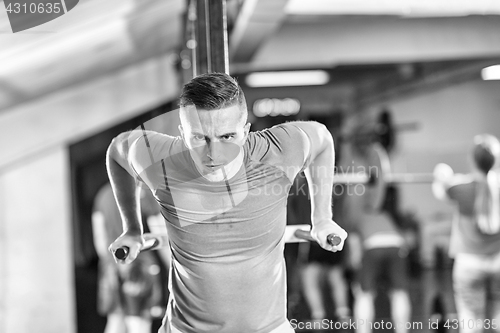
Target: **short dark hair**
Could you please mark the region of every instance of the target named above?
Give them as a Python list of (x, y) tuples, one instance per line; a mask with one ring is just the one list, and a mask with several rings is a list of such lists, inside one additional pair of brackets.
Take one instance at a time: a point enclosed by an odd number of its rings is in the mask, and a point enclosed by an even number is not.
[(493, 166), (495, 162), (495, 158), (490, 149), (489, 150), (487, 146), (480, 144), (482, 145), (476, 145), (473, 152), (474, 156), (474, 160), (479, 170), (486, 174), (488, 173)]
[(491, 135), (485, 134), (477, 135), (474, 139), (473, 158), (476, 165), (479, 170), (486, 174), (492, 169), (495, 164), (498, 157), (499, 151), (498, 151), (500, 144), (497, 138)]
[(244, 94), (241, 88), (238, 84), (236, 80), (229, 75), (224, 73), (207, 73), (195, 77), (184, 85), (180, 98), (180, 106), (184, 107), (189, 105), (193, 105), (204, 110), (213, 110), (228, 107), (237, 104), (246, 108), (246, 102)]

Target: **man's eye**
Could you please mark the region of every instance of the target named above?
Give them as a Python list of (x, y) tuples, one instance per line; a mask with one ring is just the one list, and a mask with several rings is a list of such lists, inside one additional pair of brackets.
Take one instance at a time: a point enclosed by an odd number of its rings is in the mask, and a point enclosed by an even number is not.
[(232, 135), (225, 135), (221, 137), (222, 139), (226, 141), (229, 140), (233, 139), (235, 137)]
[(201, 141), (205, 139), (204, 136), (200, 135), (195, 135), (193, 138), (196, 140)]

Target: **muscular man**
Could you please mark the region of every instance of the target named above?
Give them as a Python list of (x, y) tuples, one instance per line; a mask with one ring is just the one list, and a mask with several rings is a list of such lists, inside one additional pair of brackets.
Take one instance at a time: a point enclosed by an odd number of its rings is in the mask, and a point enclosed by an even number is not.
[[(235, 333), (253, 332), (260, 333), (294, 332), (286, 317), (286, 279), (283, 252), (287, 194), (296, 175), (304, 169), (312, 189), (312, 235), (323, 248), (332, 251), (342, 250), (347, 233), (332, 220), (332, 194), (334, 163), (333, 139), (326, 127), (315, 122), (292, 122), (251, 134), (244, 94), (234, 79), (223, 73), (198, 75), (184, 86), (180, 100), (180, 138), (144, 130), (121, 134), (110, 145), (107, 157), (108, 172), (124, 224), (124, 232), (110, 247), (111, 252), (122, 246), (130, 247), (129, 255), (123, 263), (133, 262), (144, 243), (135, 188), (137, 181), (146, 183), (161, 206), (167, 225), (172, 256), (170, 284), (171, 295), (161, 332), (200, 333), (204, 332)], [(339, 235), (343, 241), (337, 246), (327, 244), (327, 235), (332, 233)]]

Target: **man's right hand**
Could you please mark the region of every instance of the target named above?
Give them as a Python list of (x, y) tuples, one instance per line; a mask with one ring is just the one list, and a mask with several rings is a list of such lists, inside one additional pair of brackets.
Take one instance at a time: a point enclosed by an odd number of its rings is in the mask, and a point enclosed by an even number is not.
[[(144, 239), (141, 233), (135, 232), (129, 232), (125, 231), (110, 245), (108, 249), (113, 255), (115, 262), (123, 264), (128, 264), (132, 262), (136, 259), (142, 248), (144, 243)], [(114, 252), (120, 248), (127, 248), (127, 255), (125, 259), (121, 260), (116, 257)]]

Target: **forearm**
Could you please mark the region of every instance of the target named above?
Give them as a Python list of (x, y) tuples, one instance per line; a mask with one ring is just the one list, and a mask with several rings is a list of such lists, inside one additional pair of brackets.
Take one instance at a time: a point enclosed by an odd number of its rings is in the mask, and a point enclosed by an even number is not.
[(126, 140), (122, 142), (116, 139), (110, 146), (107, 155), (107, 169), (108, 175), (118, 207), (122, 221), (124, 231), (142, 234), (143, 230), (140, 212), (140, 191), (135, 179), (126, 168), (125, 157), (123, 152), (128, 147), (122, 147), (121, 144), (127, 144)]
[[(332, 207), (332, 199), (335, 163), (335, 154), (333, 138), (327, 127), (317, 122), (312, 121), (310, 122), (296, 122), (290, 126), (297, 126), (304, 133), (303, 140), (304, 159), (308, 166), (304, 171), (307, 179), (311, 201), (311, 222), (312, 226), (310, 234), (322, 248), (333, 252), (342, 250), (347, 235), (346, 231), (342, 228), (333, 220)], [(335, 235), (340, 238), (340, 242), (330, 242), (330, 235)]]
[(324, 137), (323, 149), (318, 152), (305, 171), (311, 196), (311, 220), (313, 225), (325, 220), (332, 221), (332, 198), (334, 171), (335, 159), (335, 154), (333, 142), (330, 134)]

